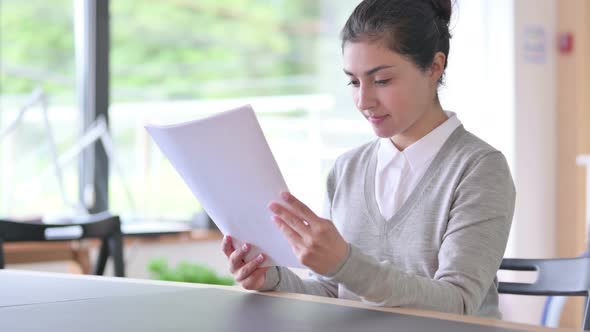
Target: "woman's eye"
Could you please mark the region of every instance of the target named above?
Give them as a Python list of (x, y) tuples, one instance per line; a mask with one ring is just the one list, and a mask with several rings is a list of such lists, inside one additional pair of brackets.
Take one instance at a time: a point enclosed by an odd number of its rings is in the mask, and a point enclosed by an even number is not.
[(357, 87), (359, 86), (359, 82), (356, 80), (352, 80), (346, 85), (350, 85), (348, 86), (353, 85), (351, 86)]
[(385, 85), (391, 81), (391, 79), (388, 79), (384, 80), (377, 80), (376, 79), (375, 84), (380, 85)]

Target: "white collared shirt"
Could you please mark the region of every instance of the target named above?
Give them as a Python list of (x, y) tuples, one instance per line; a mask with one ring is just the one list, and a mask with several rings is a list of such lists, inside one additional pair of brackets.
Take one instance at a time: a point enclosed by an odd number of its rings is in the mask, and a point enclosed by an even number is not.
[(376, 170), (375, 189), (378, 206), (383, 217), (388, 220), (395, 214), (411, 193), (430, 165), (433, 159), (454, 130), (462, 124), (454, 112), (445, 112), (448, 117), (446, 121), (426, 135), (402, 151), (398, 150), (389, 138), (384, 138), (380, 140)]

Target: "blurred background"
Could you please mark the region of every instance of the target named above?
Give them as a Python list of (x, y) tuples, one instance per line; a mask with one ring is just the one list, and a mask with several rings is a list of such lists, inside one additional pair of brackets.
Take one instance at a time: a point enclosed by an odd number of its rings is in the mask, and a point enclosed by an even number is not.
[[(290, 190), (319, 212), (323, 201), (325, 177), (336, 156), (375, 137), (370, 127), (353, 105), (342, 69), (339, 31), (358, 0), (51, 0), (0, 0), (0, 219), (42, 219), (48, 222), (78, 213), (107, 211), (120, 216), (124, 227), (151, 227), (150, 237), (131, 237), (125, 247), (126, 276), (147, 279), (149, 262), (162, 257), (172, 264), (184, 261), (204, 263), (220, 274), (228, 274), (217, 236), (204, 219), (201, 206), (146, 133), (144, 124), (161, 121), (171, 122), (199, 118), (248, 103), (252, 104)], [(506, 257), (574, 257), (587, 250), (586, 175), (582, 156), (590, 152), (590, 65), (587, 60), (590, 53), (590, 2), (583, 0), (458, 0), (454, 7), (451, 47), (445, 85), (440, 91), (443, 108), (456, 112), (466, 128), (502, 151), (508, 158), (518, 193), (516, 213)], [(505, 319), (538, 324), (545, 299), (502, 296), (502, 309)], [(9, 268), (58, 271), (73, 269), (59, 262), (7, 260)], [(583, 302), (569, 301), (561, 320), (561, 326), (579, 326)], [(160, 228), (167, 235), (156, 236)], [(97, 254), (90, 244), (90, 256)]]

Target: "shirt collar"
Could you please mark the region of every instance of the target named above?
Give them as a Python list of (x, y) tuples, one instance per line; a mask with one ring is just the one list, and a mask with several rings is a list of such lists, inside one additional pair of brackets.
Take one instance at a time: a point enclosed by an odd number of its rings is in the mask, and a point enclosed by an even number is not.
[(378, 156), (377, 171), (379, 172), (388, 167), (391, 167), (394, 161), (394, 160), (403, 161), (403, 158), (398, 157), (404, 157), (402, 153), (397, 148), (389, 138), (380, 138), (380, 144), (378, 152)]
[(388, 165), (401, 153), (408, 162), (413, 172), (416, 171), (422, 167), (428, 162), (433, 159), (445, 142), (455, 129), (462, 124), (454, 112), (444, 112), (448, 117), (448, 119), (429, 133), (405, 149), (403, 152), (398, 150), (389, 138), (381, 138), (380, 145), (378, 153), (379, 163), (383, 168)]

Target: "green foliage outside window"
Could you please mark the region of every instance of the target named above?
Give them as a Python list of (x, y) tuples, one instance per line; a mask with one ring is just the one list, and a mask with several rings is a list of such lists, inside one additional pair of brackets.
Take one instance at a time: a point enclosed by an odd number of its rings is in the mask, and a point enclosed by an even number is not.
[[(239, 0), (110, 0), (111, 36), (110, 62), (112, 101), (167, 99), (192, 99), (304, 93), (311, 91), (315, 82), (311, 78), (315, 71), (317, 35), (319, 31), (319, 2), (315, 0), (267, 0), (263, 1)], [(40, 83), (53, 95), (64, 95), (72, 98), (75, 81), (75, 65), (73, 4), (71, 0), (26, 0), (0, 0), (0, 95), (26, 95)]]

